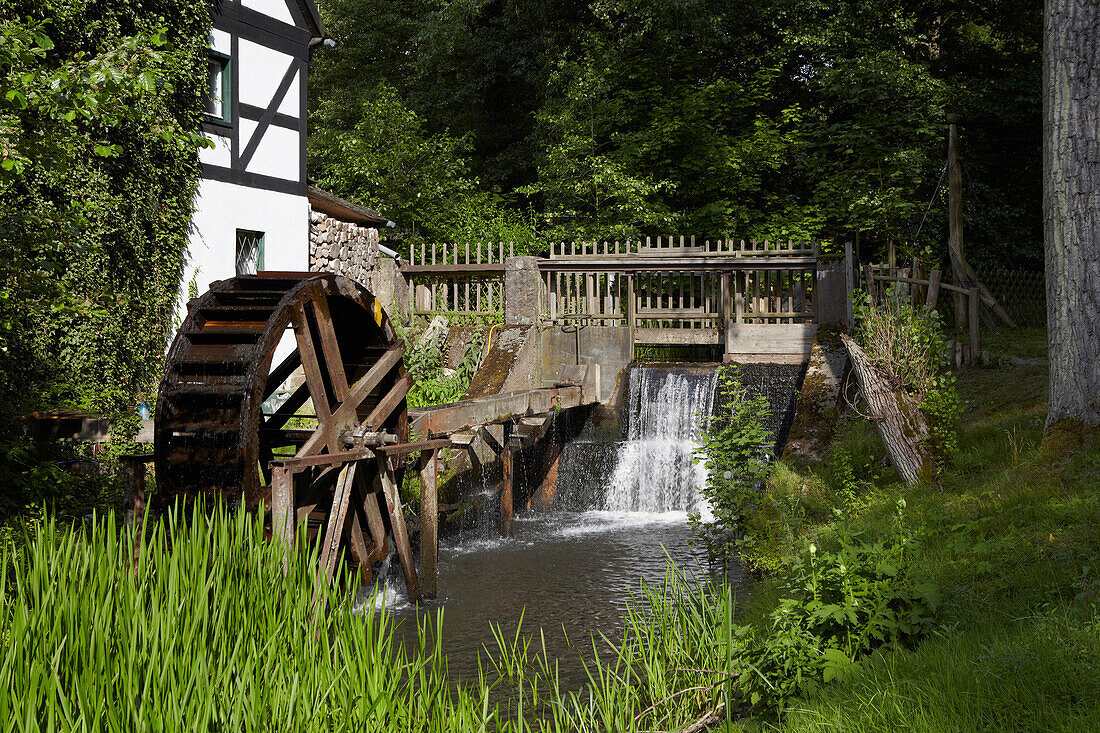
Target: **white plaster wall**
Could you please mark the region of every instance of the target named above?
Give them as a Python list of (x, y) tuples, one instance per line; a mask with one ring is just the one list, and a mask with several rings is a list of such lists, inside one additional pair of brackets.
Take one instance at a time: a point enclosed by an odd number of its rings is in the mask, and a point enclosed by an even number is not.
[(232, 48), (231, 39), (231, 34), (225, 31), (217, 29), (212, 29), (209, 38), (209, 47), (214, 50), (226, 55), (231, 55)]
[(199, 159), (201, 163), (228, 168), (231, 166), (231, 147), (232, 143), (230, 138), (226, 136), (220, 135), (205, 134), (206, 138), (214, 142), (215, 148), (203, 148), (199, 149)]
[(243, 0), (242, 5), (292, 25), (294, 25), (294, 20), (291, 14), (286, 0)]
[(235, 276), (236, 229), (243, 229), (264, 232), (264, 270), (307, 271), (309, 264), (309, 207), (307, 197), (257, 189), (219, 181), (203, 180), (200, 185), (189, 236), (189, 256), (186, 264), (178, 313), (181, 320), (185, 316), (188, 285), (194, 275), (200, 293), (205, 292), (211, 282)]
[[(300, 133), (296, 130), (270, 125), (264, 133), (251, 159), (246, 167), (247, 172), (260, 174), (290, 180), (301, 180), (300, 159)], [(244, 132), (247, 128), (251, 137), (255, 123), (241, 119), (242, 140)]]
[[(248, 104), (263, 108), (268, 106), (280, 82), (292, 63), (297, 63), (293, 57), (245, 39), (240, 39), (238, 43), (239, 77), (239, 101)], [(295, 107), (293, 114), (296, 118), (298, 111)]]

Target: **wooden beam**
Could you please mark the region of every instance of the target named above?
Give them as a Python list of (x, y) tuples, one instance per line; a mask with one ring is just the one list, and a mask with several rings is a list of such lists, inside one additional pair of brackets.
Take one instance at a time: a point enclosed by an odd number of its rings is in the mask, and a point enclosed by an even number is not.
[(440, 448), (451, 446), (451, 439), (449, 438), (442, 438), (408, 443), (387, 445), (377, 447), (372, 449), (377, 453), (381, 453), (390, 456), (398, 456), (420, 451), (433, 451)]
[(411, 373), (405, 373), (394, 385), (376, 406), (362, 424), (367, 431), (373, 431), (378, 429), (400, 404), (405, 398), (415, 379)]
[(293, 471), (298, 471), (306, 468), (322, 466), (326, 467), (372, 457), (372, 451), (367, 449), (327, 454), (312, 455), (272, 461), (270, 465), (275, 469), (283, 468)]
[(352, 487), (357, 464), (353, 462), (344, 465), (341, 469), (328, 518), (324, 542), (322, 546), (320, 562), (323, 574), (329, 579), (333, 577), (341, 540), (345, 532), (345, 528)]
[(335, 400), (342, 403), (347, 400), (349, 387), (345, 369), (325, 292), (317, 292), (310, 301), (320, 340), (326, 368), (328, 374), (335, 393)]
[(398, 488), (394, 476), (390, 460), (384, 456), (378, 456), (377, 463), (379, 472), (390, 518), (394, 541), (398, 554), (407, 590), (408, 600), (413, 601), (419, 600), (421, 596), (406, 525)]
[(295, 350), (280, 364), (270, 372), (265, 385), (264, 394), (265, 399), (271, 395), (301, 364), (300, 354)]
[(293, 473), (288, 468), (280, 467), (272, 472), (271, 492), (272, 530), (273, 539), (283, 545), (284, 554), (283, 569), (285, 573), (289, 571), (290, 559), (295, 547), (295, 530), (296, 520), (294, 508)]
[(421, 482), (420, 505), (420, 536), (421, 566), (420, 579), (422, 583), (421, 590), (425, 597), (433, 598), (438, 594), (438, 498), (436, 448), (424, 450), (421, 460), (420, 476)]

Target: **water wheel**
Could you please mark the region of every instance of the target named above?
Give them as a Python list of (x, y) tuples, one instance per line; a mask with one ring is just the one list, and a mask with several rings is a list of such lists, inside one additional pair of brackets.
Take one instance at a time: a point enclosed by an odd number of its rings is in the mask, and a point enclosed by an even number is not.
[[(170, 349), (158, 396), (155, 420), (155, 462), (160, 502), (178, 497), (218, 496), (230, 504), (254, 509), (270, 497), (272, 460), (342, 453), (358, 445), (408, 442), (408, 421), (405, 397), (412, 381), (401, 363), (404, 347), (376, 298), (352, 280), (328, 274), (271, 272), (219, 281), (189, 305), (189, 312)], [(384, 556), (385, 541), (378, 489), (390, 464), (364, 463), (355, 475), (357, 509), (348, 521), (371, 529), (369, 542), (350, 543), (351, 555), (365, 567)], [(312, 517), (313, 531), (320, 531), (333, 506), (333, 487), (348, 474), (331, 465), (313, 468), (296, 477), (294, 506), (298, 522)]]

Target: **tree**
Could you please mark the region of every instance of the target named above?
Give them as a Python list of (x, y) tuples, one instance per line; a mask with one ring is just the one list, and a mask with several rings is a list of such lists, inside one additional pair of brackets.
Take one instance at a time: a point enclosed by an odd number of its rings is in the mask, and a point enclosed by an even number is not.
[(1043, 207), (1045, 236), (1050, 382), (1048, 426), (1070, 419), (1094, 425), (1100, 424), (1100, 126), (1100, 3), (1095, 0), (1045, 0), (1045, 24), (1043, 109), (1044, 113), (1044, 176)]

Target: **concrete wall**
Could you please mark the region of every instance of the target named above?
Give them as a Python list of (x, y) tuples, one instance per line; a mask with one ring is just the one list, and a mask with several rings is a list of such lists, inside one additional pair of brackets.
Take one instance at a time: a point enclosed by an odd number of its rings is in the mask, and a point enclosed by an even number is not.
[[(613, 400), (619, 392), (617, 388), (634, 356), (634, 348), (629, 329), (617, 326), (590, 326), (580, 329), (579, 364), (600, 364), (600, 390), (603, 401)], [(539, 382), (536, 386), (551, 384), (557, 379), (563, 365), (578, 363), (577, 334), (574, 330), (565, 331), (559, 326), (545, 328), (540, 331), (537, 376)]]

